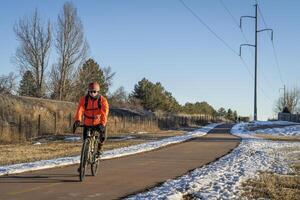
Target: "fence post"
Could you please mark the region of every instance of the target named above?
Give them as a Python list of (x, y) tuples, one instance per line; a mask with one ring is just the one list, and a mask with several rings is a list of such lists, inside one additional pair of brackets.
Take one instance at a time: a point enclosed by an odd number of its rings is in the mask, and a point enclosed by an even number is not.
[(129, 117), (131, 118), (131, 121), (130, 126), (132, 130), (129, 131), (135, 131), (136, 128), (135, 123), (134, 116)]
[(165, 117), (165, 128), (168, 128), (168, 117)]
[(72, 125), (72, 113), (69, 113), (69, 127), (73, 126)]
[(114, 115), (113, 119), (114, 117), (114, 132), (116, 132), (117, 128), (117, 119)]
[(41, 132), (41, 115), (38, 115), (38, 120), (37, 124), (38, 132), (38, 136), (40, 136)]
[(54, 112), (54, 133), (56, 136), (57, 128), (57, 114), (58, 113)]
[(147, 117), (148, 128), (152, 127), (151, 126), (151, 122), (149, 117)]
[(4, 111), (5, 110), (1, 109), (1, 134), (3, 134), (4, 128)]
[(126, 127), (126, 119), (124, 114), (122, 118), (123, 120), (123, 129), (127, 128)]
[(19, 133), (19, 140), (21, 143), (22, 137), (22, 117), (23, 116), (19, 115), (19, 121), (18, 125), (19, 125), (18, 129)]

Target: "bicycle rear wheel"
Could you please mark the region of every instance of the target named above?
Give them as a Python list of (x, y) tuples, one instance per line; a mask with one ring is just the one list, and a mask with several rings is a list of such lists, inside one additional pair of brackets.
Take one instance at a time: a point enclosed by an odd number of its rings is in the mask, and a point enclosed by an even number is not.
[(85, 140), (83, 144), (81, 152), (80, 167), (79, 177), (80, 181), (83, 181), (85, 177), (85, 174), (87, 162), (89, 153), (90, 140), (89, 138)]
[(91, 168), (92, 176), (96, 176), (99, 170), (100, 161), (100, 157), (97, 156), (97, 150), (98, 144), (97, 139), (94, 146), (93, 157), (93, 163), (91, 164)]

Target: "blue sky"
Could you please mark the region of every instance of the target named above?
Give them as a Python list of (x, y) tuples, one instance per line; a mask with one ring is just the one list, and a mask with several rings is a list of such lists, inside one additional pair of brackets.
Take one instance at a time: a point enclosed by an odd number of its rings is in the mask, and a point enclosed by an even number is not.
[[(96, 60), (101, 66), (111, 66), (116, 73), (112, 90), (123, 85), (128, 92), (132, 91), (134, 84), (145, 77), (154, 82), (159, 81), (182, 104), (187, 102), (206, 101), (218, 109), (219, 107), (232, 108), (242, 115), (253, 115), (253, 80), (238, 56), (233, 53), (212, 34), (177, 0), (126, 0), (122, 1), (110, 0), (90, 0), (86, 1), (72, 1), (77, 8), (84, 26), (85, 35), (90, 45), (90, 56)], [(260, 0), (259, 4), (268, 27), (274, 29), (274, 43), (284, 84), (291, 88), (300, 84), (300, 68), (299, 64), (300, 36), (300, 0)], [(12, 56), (18, 45), (13, 30), (13, 26), (18, 19), (28, 15), (36, 8), (45, 20), (50, 19), (55, 26), (57, 16), (65, 2), (60, 0), (29, 0), (25, 1), (17, 0), (0, 0), (0, 74), (6, 74), (17, 69), (11, 61)], [(258, 57), (258, 66), (259, 70), (258, 83), (262, 89), (258, 91), (258, 119), (265, 119), (274, 115), (273, 110), (275, 101), (280, 95), (279, 88), (283, 87), (276, 64), (270, 39), (267, 32), (259, 34)], [(185, 0), (186, 4), (238, 53), (240, 43), (246, 43), (238, 27), (224, 8), (219, 0)], [(241, 15), (254, 15), (254, 0), (222, 0), (237, 21)], [(254, 42), (254, 21), (247, 19), (243, 25), (246, 38), (251, 42)], [(245, 47), (243, 51), (243, 56), (252, 73), (254, 68), (253, 49)], [(50, 64), (55, 57), (55, 50), (52, 48)], [(266, 28), (260, 19), (259, 28)]]

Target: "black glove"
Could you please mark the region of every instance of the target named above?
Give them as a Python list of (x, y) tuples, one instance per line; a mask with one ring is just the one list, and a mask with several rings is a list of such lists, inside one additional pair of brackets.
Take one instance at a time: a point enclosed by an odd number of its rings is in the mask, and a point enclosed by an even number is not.
[(73, 124), (73, 132), (74, 134), (77, 128), (78, 126), (79, 128), (80, 122), (81, 121), (75, 121)]
[(105, 133), (106, 127), (102, 125), (100, 125), (99, 124), (98, 129), (100, 133)]

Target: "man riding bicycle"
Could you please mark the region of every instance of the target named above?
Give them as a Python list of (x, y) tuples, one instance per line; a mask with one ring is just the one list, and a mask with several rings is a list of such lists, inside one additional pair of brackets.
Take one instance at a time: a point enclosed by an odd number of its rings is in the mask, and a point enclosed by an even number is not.
[(82, 96), (80, 99), (75, 117), (75, 121), (73, 125), (73, 130), (75, 130), (82, 122), (84, 126), (83, 133), (83, 139), (85, 140), (87, 137), (88, 131), (91, 129), (97, 130), (100, 133), (98, 146), (97, 149), (97, 154), (99, 157), (102, 153), (103, 145), (107, 137), (106, 134), (106, 127), (107, 119), (109, 111), (109, 106), (106, 98), (99, 94), (100, 86), (97, 82), (93, 82), (88, 85), (88, 93), (86, 96)]

